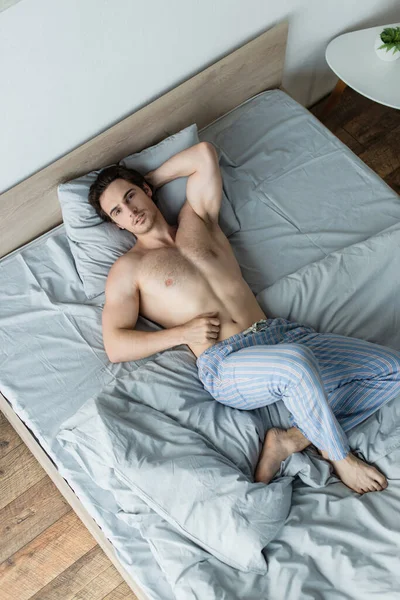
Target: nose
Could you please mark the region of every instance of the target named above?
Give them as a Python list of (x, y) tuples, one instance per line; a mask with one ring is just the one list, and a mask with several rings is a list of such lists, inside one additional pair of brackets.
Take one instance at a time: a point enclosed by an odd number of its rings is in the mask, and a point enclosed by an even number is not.
[(140, 210), (135, 207), (131, 209), (131, 218), (133, 223), (136, 223), (136, 221), (140, 213)]

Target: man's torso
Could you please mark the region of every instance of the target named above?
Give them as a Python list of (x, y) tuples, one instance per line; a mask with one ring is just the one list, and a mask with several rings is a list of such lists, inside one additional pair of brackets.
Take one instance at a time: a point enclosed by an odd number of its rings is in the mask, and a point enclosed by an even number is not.
[(220, 330), (218, 339), (201, 345), (189, 346), (197, 357), (207, 348), (214, 344), (242, 331), (258, 320), (266, 318), (249, 287), (242, 277), (241, 272), (228, 240), (217, 223), (207, 225), (193, 210), (189, 205), (185, 205), (181, 211), (174, 246), (142, 251), (137, 244), (130, 252), (140, 294), (140, 314), (166, 328), (170, 328), (186, 323), (200, 314), (213, 311), (217, 312), (220, 320)]

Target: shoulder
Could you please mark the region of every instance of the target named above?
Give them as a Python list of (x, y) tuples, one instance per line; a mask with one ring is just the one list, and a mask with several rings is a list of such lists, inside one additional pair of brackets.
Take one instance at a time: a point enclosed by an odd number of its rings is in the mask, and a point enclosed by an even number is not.
[(142, 257), (141, 253), (130, 251), (118, 258), (111, 268), (108, 275), (106, 285), (106, 294), (133, 291), (138, 287), (138, 275), (139, 267)]
[(130, 251), (119, 257), (115, 263), (111, 266), (108, 277), (111, 278), (118, 278), (118, 276), (123, 275), (127, 272), (138, 267), (142, 258), (142, 254), (138, 252)]

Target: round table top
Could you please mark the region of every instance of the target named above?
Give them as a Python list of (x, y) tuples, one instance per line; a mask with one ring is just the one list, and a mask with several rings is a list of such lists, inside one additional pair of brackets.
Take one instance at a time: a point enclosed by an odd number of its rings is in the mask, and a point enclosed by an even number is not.
[(384, 28), (400, 26), (400, 23), (375, 27), (341, 35), (330, 42), (326, 50), (326, 59), (329, 66), (342, 81), (359, 93), (375, 101), (393, 108), (400, 109), (400, 58), (390, 62), (380, 59), (375, 52), (374, 45), (377, 36)]

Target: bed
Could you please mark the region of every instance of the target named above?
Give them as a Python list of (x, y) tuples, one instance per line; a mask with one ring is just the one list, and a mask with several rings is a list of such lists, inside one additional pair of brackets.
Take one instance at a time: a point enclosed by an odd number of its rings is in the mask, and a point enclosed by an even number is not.
[[(320, 331), (354, 336), (400, 350), (400, 313), (398, 271), (400, 260), (400, 203), (397, 195), (303, 107), (280, 89), (288, 24), (283, 22), (1, 196), (1, 227), (0, 296), (0, 371), (1, 409), (140, 599), (231, 599), (400, 598), (400, 577), (398, 571), (400, 484), (400, 395), (349, 434), (351, 446), (365, 458), (377, 465), (390, 480), (386, 491), (361, 497), (344, 487), (312, 448), (287, 458), (271, 485), (254, 484), (252, 477), (265, 432), (270, 426), (288, 426), (288, 415), (283, 403), (249, 412), (231, 409), (213, 401), (198, 381), (193, 356), (184, 345), (139, 361), (112, 365), (103, 351), (101, 332), (102, 296), (87, 298), (61, 218), (56, 191), (58, 184), (126, 157), (196, 122), (199, 140), (213, 142), (219, 153), (225, 193), (220, 223), (230, 241), (245, 278), (268, 316), (302, 322)], [(141, 318), (137, 326), (152, 331), (158, 325)]]

